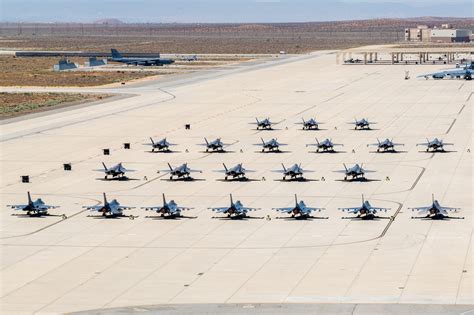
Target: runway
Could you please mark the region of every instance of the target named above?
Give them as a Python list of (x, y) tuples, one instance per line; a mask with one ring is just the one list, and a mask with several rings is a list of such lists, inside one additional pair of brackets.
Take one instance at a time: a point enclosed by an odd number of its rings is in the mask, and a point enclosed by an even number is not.
[[(34, 89), (4, 88), (0, 91), (28, 90), (55, 91), (59, 90), (125, 94), (129, 96), (90, 106), (58, 111), (1, 125), (1, 258), (1, 314), (45, 314), (152, 305), (273, 303), (285, 305), (323, 303), (340, 304), (430, 304), (463, 306), (473, 304), (472, 125), (473, 81), (415, 79), (416, 75), (437, 70), (439, 66), (354, 66), (336, 65), (335, 52), (319, 52), (313, 54), (256, 62), (232, 68), (121, 87), (102, 88)], [(103, 192), (125, 205), (138, 207), (126, 212), (138, 216), (135, 220), (95, 218), (81, 207), (101, 203)], [(26, 191), (60, 208), (50, 210), (51, 214), (66, 214), (67, 220), (54, 216), (39, 218), (17, 216), (5, 205), (26, 203)], [(145, 217), (152, 214), (139, 208), (161, 204), (162, 192), (181, 205), (195, 208), (184, 214), (195, 218), (164, 220)], [(429, 206), (432, 194), (445, 206), (463, 208), (452, 215), (466, 218), (439, 221), (414, 219), (410, 207)], [(318, 214), (329, 219), (300, 220), (276, 219), (281, 215), (270, 208), (293, 206), (295, 193), (310, 206), (327, 208)], [(382, 219), (371, 221), (344, 219), (338, 208), (360, 206), (362, 193), (374, 206), (391, 208)], [(225, 220), (206, 208), (228, 206), (230, 193), (246, 206), (262, 208), (251, 215), (263, 219)], [(92, 170), (101, 168), (101, 161), (109, 165), (123, 162), (124, 166), (134, 170), (129, 181), (102, 181), (103, 174)], [(203, 172), (192, 182), (171, 182), (164, 172), (168, 163), (177, 166), (183, 163)], [(333, 172), (343, 169), (343, 164), (361, 163), (370, 171), (367, 182), (343, 182), (343, 174)], [(222, 162), (231, 167), (238, 163), (257, 172), (249, 173), (249, 182), (222, 182)], [(296, 162), (309, 171), (306, 182), (281, 182), (281, 163), (290, 166)], [(399, 153), (378, 153), (366, 145), (378, 139), (390, 138), (404, 144)], [(306, 144), (315, 143), (315, 137), (345, 144), (337, 154), (319, 154)], [(416, 144), (436, 137), (455, 144), (445, 153), (428, 153)], [(149, 138), (165, 138), (176, 144), (174, 153), (150, 153)], [(211, 139), (219, 137), (230, 145), (226, 154), (203, 152), (204, 137)], [(274, 138), (286, 145), (283, 153), (260, 153), (260, 138), (267, 140)], [(356, 117), (376, 122), (370, 131), (355, 131), (349, 123)], [(297, 123), (313, 116), (322, 123), (319, 131), (303, 131)], [(278, 123), (272, 131), (255, 130), (255, 117), (266, 118)], [(20, 183), (22, 175), (30, 175), (31, 183)], [(71, 163), (72, 171), (63, 171), (63, 163)], [(412, 79), (404, 80), (406, 70), (410, 71)], [(104, 157), (102, 149), (110, 149), (111, 154)], [(123, 143), (131, 143), (130, 151), (123, 148)]]

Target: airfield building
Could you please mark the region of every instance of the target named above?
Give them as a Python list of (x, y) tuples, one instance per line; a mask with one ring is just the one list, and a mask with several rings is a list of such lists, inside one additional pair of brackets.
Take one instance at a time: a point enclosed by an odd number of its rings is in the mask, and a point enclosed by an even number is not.
[(447, 43), (456, 42), (469, 42), (473, 31), (466, 29), (457, 29), (451, 28), (450, 24), (444, 24), (439, 28), (430, 28), (426, 25), (420, 25), (416, 28), (409, 28), (405, 29), (405, 41), (430, 42), (443, 42)]

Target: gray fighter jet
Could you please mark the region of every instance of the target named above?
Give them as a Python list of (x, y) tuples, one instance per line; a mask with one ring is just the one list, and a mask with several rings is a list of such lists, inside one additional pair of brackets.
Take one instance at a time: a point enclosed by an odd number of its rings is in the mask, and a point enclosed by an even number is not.
[(447, 218), (465, 219), (462, 217), (450, 217), (448, 212), (457, 212), (461, 208), (444, 207), (440, 205), (438, 201), (434, 198), (434, 194), (432, 194), (432, 204), (429, 206), (423, 207), (407, 208), (413, 211), (417, 211), (419, 215), (424, 215), (420, 217), (411, 217), (414, 219), (421, 218), (428, 218), (436, 220), (439, 220)]
[(321, 124), (314, 119), (315, 118), (311, 118), (308, 120), (304, 120), (306, 119), (302, 118), (302, 122), (296, 124), (301, 124), (303, 125), (302, 129), (305, 130), (318, 130), (319, 128), (319, 124)]
[[(103, 195), (104, 200), (103, 205), (86, 206), (82, 207), (86, 209), (92, 211), (101, 212), (103, 217), (108, 218), (112, 218), (121, 217), (125, 216), (122, 211), (132, 209), (135, 207), (124, 206), (120, 205), (120, 203), (115, 199), (109, 202), (108, 203), (106, 195), (104, 192)], [(129, 219), (134, 219), (135, 217), (131, 215), (127, 217), (131, 218)]]
[(343, 212), (347, 212), (355, 214), (358, 216), (353, 218), (359, 218), (363, 220), (371, 220), (378, 217), (376, 212), (380, 212), (382, 211), (386, 212), (391, 209), (389, 208), (373, 207), (368, 200), (364, 200), (364, 196), (362, 194), (362, 205), (358, 207), (344, 208), (337, 208)]
[(123, 167), (122, 163), (119, 163), (109, 168), (106, 166), (104, 162), (102, 162), (104, 169), (99, 169), (95, 171), (100, 171), (105, 173), (105, 179), (110, 179), (107, 177), (112, 176), (112, 178), (126, 179), (125, 173), (126, 175), (126, 172), (133, 172), (136, 170), (130, 170)]
[(319, 142), (317, 138), (315, 138), (316, 142), (316, 144), (308, 144), (305, 146), (316, 146), (316, 152), (320, 152), (321, 149), (323, 153), (324, 152), (335, 152), (334, 147), (335, 146), (343, 146), (343, 144), (337, 144), (333, 143), (331, 139), (325, 139), (324, 141), (320, 142)]
[[(257, 119), (259, 118), (254, 118), (256, 119), (257, 129), (258, 130), (262, 129), (263, 130), (272, 130), (272, 126), (273, 124), (268, 117), (262, 120)], [(253, 124), (255, 124), (254, 122)]]
[(249, 172), (253, 172), (252, 170), (248, 170), (243, 167), (241, 162), (235, 166), (231, 168), (227, 168), (227, 167), (223, 162), (224, 170), (222, 171), (220, 170), (219, 172), (224, 172), (225, 174), (225, 178), (223, 178), (227, 181), (230, 176), (233, 179), (247, 180), (246, 173)]
[(210, 152), (225, 152), (224, 148), (225, 144), (221, 141), (221, 138), (218, 138), (212, 141), (208, 141), (207, 138), (204, 138), (205, 142), (205, 144), (201, 144), (206, 146), (206, 152), (212, 151)]
[(193, 209), (194, 208), (178, 206), (176, 202), (173, 200), (166, 202), (165, 194), (162, 194), (163, 201), (163, 205), (161, 206), (142, 207), (142, 209), (148, 210), (155, 211), (161, 215), (163, 217), (167, 216), (168, 217), (172, 218), (176, 217), (180, 217), (182, 211), (189, 210)]
[(461, 68), (451, 69), (427, 74), (419, 75), (418, 78), (423, 77), (428, 80), (430, 76), (431, 77), (436, 80), (437, 79), (442, 79), (446, 78), (457, 79), (472, 80), (473, 75), (474, 77), (474, 72), (471, 66), (465, 65), (467, 66), (465, 66)]
[(354, 122), (350, 122), (347, 124), (353, 124), (356, 131), (357, 129), (364, 130), (370, 130), (370, 124), (377, 124), (374, 122), (370, 122), (365, 118), (360, 119), (362, 120), (358, 120), (355, 118)]
[(404, 144), (394, 143), (392, 138), (391, 140), (387, 138), (385, 140), (381, 141), (377, 138), (377, 143), (373, 144), (369, 144), (366, 146), (377, 146), (377, 152), (381, 152), (379, 151), (386, 152), (394, 152), (396, 151), (395, 146), (404, 146)]
[(301, 164), (295, 164), (288, 168), (285, 167), (283, 163), (281, 163), (283, 170), (277, 170), (274, 172), (279, 172), (283, 173), (283, 180), (286, 180), (288, 176), (290, 180), (306, 180), (303, 176), (304, 172), (313, 172), (311, 171), (304, 170), (301, 168)]
[(299, 201), (298, 200), (296, 193), (295, 195), (295, 206), (291, 207), (275, 208), (272, 209), (284, 213), (291, 214), (292, 219), (293, 218), (300, 219), (304, 219), (311, 218), (311, 213), (313, 212), (325, 210), (325, 208), (320, 208), (308, 207), (303, 200)]
[(284, 146), (287, 144), (282, 144), (278, 142), (276, 138), (272, 138), (272, 139), (268, 141), (264, 141), (262, 137), (261, 140), (262, 144), (256, 144), (262, 146), (262, 148), (261, 152), (265, 152), (266, 149), (268, 153), (269, 152), (280, 152), (279, 146)]
[(154, 57), (124, 57), (115, 49), (111, 49), (111, 53), (112, 57), (110, 60), (117, 62), (124, 63), (128, 65), (132, 65), (139, 66), (137, 65), (146, 66), (159, 66), (168, 65), (174, 63), (174, 60), (170, 59), (161, 58), (160, 56)]
[(198, 173), (202, 173), (202, 171), (198, 170), (194, 170), (190, 169), (187, 165), (187, 163), (182, 164), (182, 165), (175, 168), (173, 168), (168, 162), (169, 170), (164, 171), (169, 172), (170, 176), (170, 180), (173, 180), (174, 176), (178, 179), (188, 179), (192, 180), (191, 173), (195, 172)]
[(38, 200), (33, 201), (31, 197), (30, 192), (27, 192), (28, 202), (28, 204), (12, 205), (8, 205), (6, 206), (16, 210), (26, 211), (27, 215), (32, 217), (35, 216), (39, 216), (48, 215), (48, 210), (58, 208), (59, 206), (48, 205), (44, 203), (44, 201), (40, 198), (36, 199)]
[(208, 208), (211, 210), (220, 213), (227, 214), (227, 217), (233, 219), (241, 219), (247, 217), (247, 212), (252, 211), (259, 210), (259, 208), (254, 208), (244, 207), (242, 203), (238, 200), (234, 203), (232, 194), (230, 194), (230, 206), (226, 207)]
[(155, 152), (155, 148), (158, 152), (170, 152), (170, 146), (174, 146), (176, 144), (169, 143), (166, 138), (160, 139), (162, 140), (155, 142), (150, 136), (151, 143), (147, 143), (146, 145), (151, 145), (152, 147), (152, 152)]
[(353, 167), (349, 168), (344, 164), (343, 163), (345, 170), (339, 170), (334, 172), (338, 172), (346, 174), (345, 175), (344, 180), (346, 181), (348, 177), (352, 177), (351, 181), (352, 180), (359, 179), (365, 180), (365, 173), (374, 172), (376, 171), (372, 171), (361, 168), (363, 164), (359, 165), (360, 164), (355, 164)]
[(445, 145), (455, 145), (452, 143), (444, 143), (443, 140), (438, 140), (440, 139), (436, 138), (432, 140), (426, 139), (428, 141), (425, 143), (421, 143), (417, 144), (417, 146), (424, 145), (422, 146), (426, 146), (426, 152), (428, 152), (431, 148), (432, 152), (443, 152), (445, 151), (444, 148)]

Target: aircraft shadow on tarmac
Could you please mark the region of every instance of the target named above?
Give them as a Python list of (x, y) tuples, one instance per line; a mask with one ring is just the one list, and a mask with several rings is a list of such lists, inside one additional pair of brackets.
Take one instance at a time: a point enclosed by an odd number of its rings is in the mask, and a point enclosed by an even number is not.
[(464, 217), (456, 217), (446, 216), (442, 218), (436, 219), (434, 219), (430, 217), (422, 217), (412, 216), (411, 219), (415, 219), (425, 221), (434, 221), (432, 220), (438, 221), (442, 221), (447, 220), (445, 221), (454, 220), (462, 220), (466, 218)]
[(133, 220), (136, 218), (138, 218), (138, 216), (128, 215), (124, 215), (118, 216), (120, 215), (115, 216), (111, 216), (109, 215), (105, 216), (101, 215), (88, 215), (86, 216), (95, 219), (111, 220), (118, 219), (128, 219)]
[(422, 153), (433, 153), (437, 154), (454, 153), (459, 151), (451, 150), (435, 151), (429, 150), (431, 151), (421, 150), (417, 152)]
[(321, 131), (330, 130), (326, 128), (319, 128), (317, 129), (300, 129), (298, 130), (304, 132), (315, 131)]
[(134, 178), (130, 178), (125, 176), (123, 177), (107, 178), (96, 178), (96, 180), (105, 181), (138, 181), (139, 179)]
[(313, 151), (308, 151), (308, 153), (325, 154), (331, 155), (332, 154), (347, 153), (347, 151), (319, 151), (311, 150)]
[(144, 152), (156, 154), (167, 154), (178, 153), (182, 153), (182, 151), (169, 150), (165, 151), (156, 151), (146, 150), (148, 151), (144, 151)]
[(380, 179), (376, 179), (360, 178), (357, 178), (353, 179), (346, 179), (348, 180), (341, 179), (337, 179), (334, 181), (345, 182), (377, 182), (381, 181)]
[(237, 151), (232, 151), (228, 150), (220, 151), (208, 150), (210, 151), (199, 151), (199, 153), (210, 154), (223, 154), (230, 153), (234, 153)]
[(224, 216), (214, 216), (210, 218), (213, 219), (222, 220), (226, 220), (243, 221), (254, 219), (264, 219), (264, 217), (260, 217), (246, 216), (230, 216), (232, 217)]
[(355, 221), (378, 221), (382, 220), (391, 219), (391, 217), (381, 217), (377, 216), (370, 219), (366, 219), (361, 217), (353, 216), (355, 217), (341, 217), (341, 219), (345, 219)]
[(190, 182), (205, 181), (205, 179), (199, 179), (186, 177), (184, 178), (175, 178), (171, 179), (169, 178), (165, 178), (161, 179), (162, 181), (175, 182)]
[(186, 216), (182, 215), (178, 216), (174, 215), (168, 215), (164, 216), (158, 215), (153, 215), (149, 216), (145, 216), (145, 218), (149, 219), (158, 220), (172, 220), (191, 219), (197, 219), (197, 216)]
[(216, 179), (216, 181), (225, 182), (252, 182), (263, 181), (258, 179), (242, 178), (236, 178), (234, 179), (226, 179), (228, 180), (222, 179)]
[(285, 217), (275, 217), (275, 219), (289, 221), (297, 221), (318, 220), (322, 220), (329, 219), (329, 217), (308, 216), (298, 216), (294, 217), (289, 216)]
[(320, 181), (319, 179), (315, 179), (301, 178), (295, 178), (291, 179), (284, 179), (286, 180), (280, 179), (276, 179), (273, 181), (284, 182), (311, 182)]
[(403, 151), (398, 150), (394, 151), (369, 151), (369, 153), (384, 154), (390, 155), (391, 154), (395, 154), (406, 153), (409, 151)]
[(362, 129), (358, 129), (360, 128), (356, 129), (352, 128), (347, 130), (360, 131), (376, 131), (381, 129), (376, 128), (372, 128), (366, 129), (367, 128)]
[(263, 151), (263, 153), (260, 149), (260, 151), (255, 151), (255, 153), (270, 154), (278, 154), (291, 153), (291, 151), (278, 150), (272, 151)]

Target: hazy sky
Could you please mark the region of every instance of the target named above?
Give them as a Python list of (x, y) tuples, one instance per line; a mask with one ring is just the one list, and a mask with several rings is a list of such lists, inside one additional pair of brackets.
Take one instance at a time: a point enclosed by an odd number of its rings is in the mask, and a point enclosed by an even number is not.
[(0, 0), (0, 21), (67, 22), (89, 22), (105, 18), (117, 18), (126, 22), (278, 22), (294, 22), (340, 20), (388, 17), (392, 18), (403, 17), (435, 16), (468, 17), (474, 16), (472, 0), (337, 0), (333, 1), (329, 0)]

